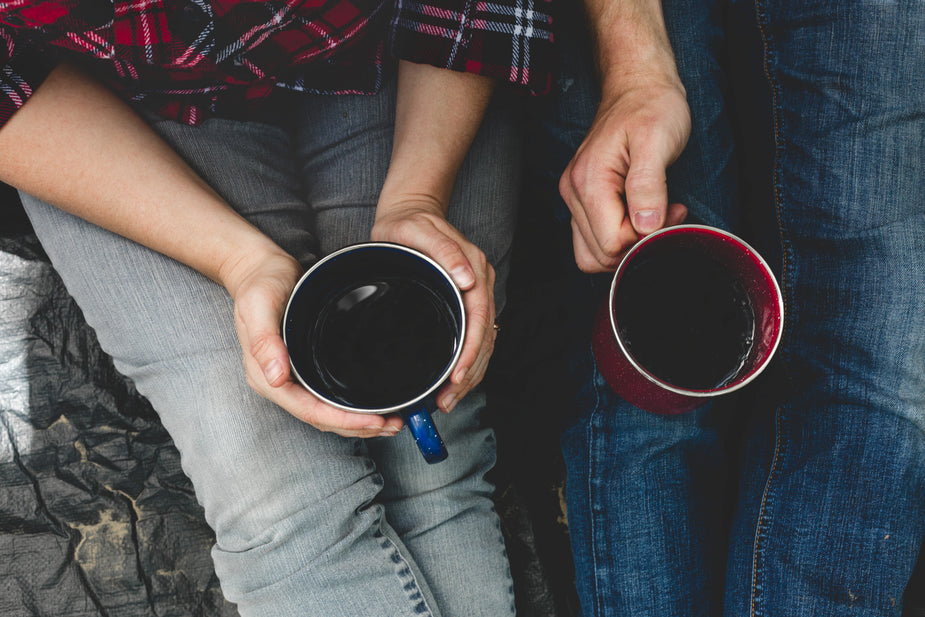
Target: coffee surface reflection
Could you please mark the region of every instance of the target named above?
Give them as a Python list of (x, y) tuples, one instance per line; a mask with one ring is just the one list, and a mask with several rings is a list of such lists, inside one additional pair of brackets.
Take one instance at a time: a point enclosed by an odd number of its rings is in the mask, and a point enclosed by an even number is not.
[(383, 408), (405, 403), (437, 382), (452, 361), (458, 344), (457, 335), (459, 328), (453, 311), (443, 298), (417, 279), (396, 277), (359, 281), (344, 289), (325, 304), (318, 316), (309, 342), (317, 375), (329, 396), (343, 405), (360, 408)]

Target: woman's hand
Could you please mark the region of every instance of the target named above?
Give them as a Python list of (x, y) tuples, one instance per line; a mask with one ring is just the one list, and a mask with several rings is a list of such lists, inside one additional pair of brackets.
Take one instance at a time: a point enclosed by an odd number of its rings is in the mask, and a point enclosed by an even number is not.
[(438, 406), (445, 412), (451, 411), (458, 401), (482, 380), (494, 347), (496, 332), (494, 328), (495, 311), (493, 289), (496, 274), (482, 251), (468, 240), (448, 222), (442, 213), (443, 209), (435, 200), (422, 197), (395, 203), (380, 203), (371, 236), (372, 240), (394, 242), (420, 251), (428, 255), (449, 272), (453, 280), (461, 290), (466, 313), (467, 329), (460, 358), (450, 378), (437, 395)]
[(464, 395), (482, 380), (494, 345), (495, 333), (493, 326), (495, 314), (493, 291), (495, 273), (482, 251), (447, 222), (446, 213), (458, 170), (478, 129), (492, 93), (494, 81), (486, 77), (401, 61), (399, 65), (394, 141), (389, 168), (377, 205), (376, 220), (371, 236), (373, 240), (399, 243), (427, 254), (448, 271), (462, 292), (467, 321), (467, 329), (460, 358), (449, 380), (437, 394), (437, 405), (448, 413)]
[(248, 383), (257, 393), (280, 406), (297, 418), (323, 431), (333, 432), (346, 437), (362, 437), (393, 436), (402, 428), (401, 417), (353, 413), (323, 403), (292, 378), (288, 352), (281, 335), (281, 323), (289, 295), (302, 274), (302, 269), (296, 260), (281, 250), (268, 250), (255, 255), (246, 256), (223, 272), (222, 280), (234, 300), (234, 322), (242, 349)]

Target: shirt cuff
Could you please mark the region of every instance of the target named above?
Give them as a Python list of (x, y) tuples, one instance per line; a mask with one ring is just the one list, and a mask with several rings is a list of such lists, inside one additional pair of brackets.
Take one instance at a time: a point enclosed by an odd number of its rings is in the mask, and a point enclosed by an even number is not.
[(4, 125), (16, 111), (24, 105), (26, 101), (45, 79), (54, 67), (54, 63), (37, 55), (28, 53), (28, 48), (15, 46), (12, 42), (12, 38), (7, 32), (0, 30), (0, 126)]
[(489, 76), (527, 89), (535, 95), (549, 92), (551, 83), (553, 52), (552, 22), (550, 0), (500, 0), (489, 2), (480, 0), (465, 2), (458, 0), (405, 0), (400, 3), (393, 22), (393, 53), (403, 60)]

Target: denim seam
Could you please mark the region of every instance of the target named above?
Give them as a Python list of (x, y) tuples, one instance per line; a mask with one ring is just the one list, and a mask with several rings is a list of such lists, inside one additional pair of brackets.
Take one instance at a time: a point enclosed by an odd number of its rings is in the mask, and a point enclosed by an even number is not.
[(773, 502), (772, 485), (775, 478), (779, 459), (781, 455), (781, 411), (779, 407), (775, 413), (775, 444), (774, 453), (763, 492), (757, 518), (753, 550), (751, 591), (749, 601), (749, 617), (761, 617), (762, 613), (758, 608), (760, 600), (758, 588), (760, 584), (758, 571), (761, 566), (760, 561), (767, 543), (768, 534), (773, 516)]
[[(790, 297), (786, 292), (787, 286), (786, 274), (790, 263), (781, 210), (781, 174), (780, 169), (783, 147), (780, 108), (780, 86), (773, 74), (771, 66), (772, 61), (771, 38), (767, 30), (767, 11), (766, 0), (755, 0), (756, 20), (763, 48), (763, 70), (768, 83), (771, 99), (771, 108), (773, 128), (774, 152), (772, 167), (772, 194), (780, 237), (782, 262), (781, 275), (784, 294), (784, 314), (789, 315)], [(768, 531), (771, 527), (773, 515), (773, 484), (776, 477), (781, 456), (782, 442), (782, 410), (779, 406), (775, 411), (775, 437), (774, 452), (768, 472), (757, 515), (753, 548), (751, 582), (749, 596), (749, 617), (761, 617), (760, 577), (759, 570), (763, 567), (762, 558), (768, 539)], [(786, 366), (786, 354), (783, 352), (784, 360)]]
[(590, 531), (589, 536), (592, 542), (591, 553), (594, 574), (592, 578), (593, 592), (592, 596), (594, 604), (592, 608), (594, 616), (599, 615), (602, 603), (598, 573), (599, 567), (597, 532), (597, 515), (593, 506), (594, 494), (593, 479), (596, 475), (595, 463), (596, 459), (593, 450), (597, 441), (593, 435), (601, 406), (601, 399), (597, 365), (594, 364), (592, 379), (595, 396), (595, 403), (590, 414), (588, 424), (588, 473), (587, 477), (590, 515), (589, 519)]
[[(500, 518), (496, 516), (495, 525), (505, 559), (508, 564), (507, 571), (509, 583), (508, 593), (510, 612), (511, 617), (512, 616), (516, 615), (516, 599), (514, 590), (513, 575), (511, 569), (510, 563), (502, 528)], [(497, 514), (495, 507), (491, 507), (491, 512)]]
[[(412, 611), (416, 614), (434, 617), (434, 613), (427, 603), (427, 599), (417, 581), (413, 569), (396, 544), (388, 534), (384, 533), (380, 530), (374, 534), (383, 538), (380, 547), (390, 552), (390, 558), (396, 565), (401, 564), (404, 568), (397, 570), (396, 574), (400, 581), (407, 578), (408, 582), (402, 582), (402, 588), (407, 592), (409, 601), (413, 602)], [(422, 612), (420, 608), (426, 609), (426, 613)], [(402, 576), (406, 570), (408, 576)]]

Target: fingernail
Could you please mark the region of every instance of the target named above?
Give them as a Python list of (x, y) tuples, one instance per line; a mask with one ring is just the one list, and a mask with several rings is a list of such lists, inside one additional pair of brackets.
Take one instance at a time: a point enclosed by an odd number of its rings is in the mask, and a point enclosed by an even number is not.
[(456, 384), (460, 384), (464, 381), (468, 371), (470, 367), (466, 367), (462, 368), (459, 368), (456, 373), (452, 377), (452, 381)]
[(660, 215), (658, 211), (650, 210), (638, 211), (634, 216), (634, 226), (637, 232), (644, 233), (649, 233), (653, 231), (658, 227), (660, 220)]
[(455, 406), (457, 401), (455, 396), (448, 396), (443, 399), (441, 407), (448, 414)]
[(473, 284), (475, 279), (470, 269), (464, 266), (460, 266), (451, 270), (451, 275), (453, 279), (459, 287), (466, 287)]
[(387, 427), (382, 430), (381, 435), (387, 437), (393, 437), (400, 432), (400, 428), (391, 427)]
[(283, 371), (282, 366), (279, 361), (274, 359), (270, 361), (265, 365), (264, 370), (265, 377), (270, 384), (272, 384), (282, 375)]

